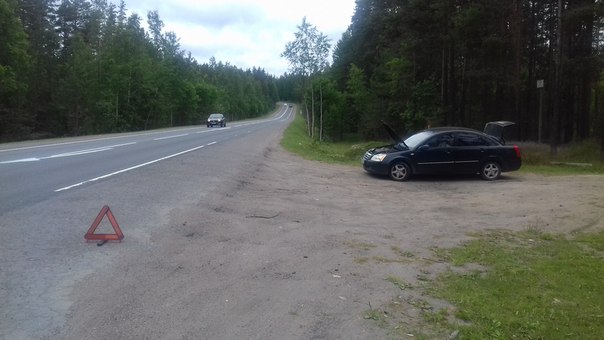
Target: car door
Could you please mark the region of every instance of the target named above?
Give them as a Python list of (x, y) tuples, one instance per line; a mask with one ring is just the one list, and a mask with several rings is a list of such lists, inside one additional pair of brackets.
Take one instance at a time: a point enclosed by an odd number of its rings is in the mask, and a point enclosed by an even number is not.
[(456, 132), (452, 148), (452, 152), (454, 156), (455, 164), (455, 172), (460, 173), (475, 173), (479, 171), (481, 164), (487, 155), (488, 155), (491, 144), (487, 138), (477, 133), (470, 131), (462, 131), (460, 132)]
[(415, 172), (419, 173), (430, 173), (451, 172), (454, 165), (454, 159), (451, 147), (454, 139), (452, 133), (444, 132), (431, 137), (419, 146), (414, 153), (414, 158), (416, 166)]

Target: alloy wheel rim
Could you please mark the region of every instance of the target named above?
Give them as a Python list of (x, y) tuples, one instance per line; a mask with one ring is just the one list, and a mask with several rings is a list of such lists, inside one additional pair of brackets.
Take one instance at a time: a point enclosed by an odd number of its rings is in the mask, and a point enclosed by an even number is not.
[(497, 177), (499, 173), (499, 169), (496, 165), (492, 164), (487, 164), (484, 169), (484, 173), (486, 177), (491, 179)]
[(400, 179), (405, 178), (405, 177), (407, 173), (406, 168), (402, 165), (398, 164), (400, 165), (395, 165), (394, 169), (392, 172), (393, 177)]

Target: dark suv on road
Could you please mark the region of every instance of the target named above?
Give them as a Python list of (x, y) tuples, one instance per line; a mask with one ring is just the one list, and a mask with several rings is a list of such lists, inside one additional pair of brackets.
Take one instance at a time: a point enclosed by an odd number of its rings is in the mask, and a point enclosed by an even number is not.
[(213, 113), (208, 117), (207, 122), (207, 127), (218, 126), (222, 127), (226, 127), (226, 119), (223, 114), (217, 113)]

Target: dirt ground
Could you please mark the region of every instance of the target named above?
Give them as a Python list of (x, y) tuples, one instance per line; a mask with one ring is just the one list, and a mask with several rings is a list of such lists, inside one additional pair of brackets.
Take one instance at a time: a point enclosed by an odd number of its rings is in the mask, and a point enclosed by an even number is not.
[(423, 298), (436, 309), (443, 304), (422, 296), (419, 289), (400, 290), (385, 278), (397, 277), (417, 287), (447, 268), (447, 264), (435, 262), (434, 248), (452, 247), (469, 238), (471, 232), (498, 229), (518, 231), (530, 228), (553, 233), (589, 232), (604, 229), (604, 177), (597, 176), (544, 177), (519, 173), (506, 173), (501, 180), (489, 183), (473, 177), (425, 177), (399, 183), (366, 174), (360, 167), (329, 165), (303, 160), (274, 145), (259, 159), (196, 205), (170, 211), (169, 229), (155, 230), (148, 241), (155, 246), (140, 250), (135, 260), (117, 263), (112, 268), (88, 275), (76, 288), (67, 324), (51, 338), (80, 339), (157, 338), (174, 339), (390, 339), (387, 329), (364, 315), (372, 308), (382, 310), (395, 300), (402, 305), (402, 335), (431, 334), (418, 326), (422, 305), (416, 302)]

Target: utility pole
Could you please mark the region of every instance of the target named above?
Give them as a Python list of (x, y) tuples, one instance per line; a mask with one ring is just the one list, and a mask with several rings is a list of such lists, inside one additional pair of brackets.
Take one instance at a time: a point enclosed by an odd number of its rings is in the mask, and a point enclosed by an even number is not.
[(538, 143), (541, 144), (542, 140), (542, 136), (543, 114), (543, 95), (544, 81), (545, 80), (541, 79), (537, 81), (537, 87), (539, 91), (539, 102), (538, 123)]
[(557, 32), (556, 47), (554, 59), (555, 70), (553, 92), (553, 115), (551, 125), (550, 148), (550, 155), (553, 160), (557, 155), (557, 151), (559, 140), (559, 127), (560, 105), (560, 88), (561, 82), (560, 75), (561, 71), (562, 45), (562, 10), (563, 2), (562, 0), (558, 0), (557, 19)]

